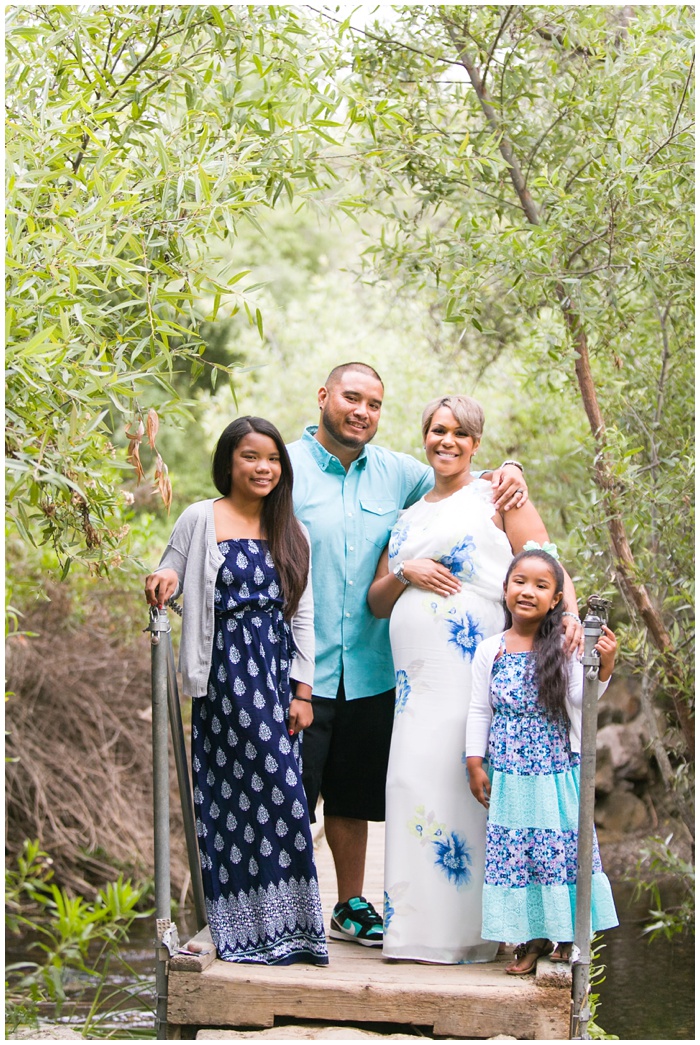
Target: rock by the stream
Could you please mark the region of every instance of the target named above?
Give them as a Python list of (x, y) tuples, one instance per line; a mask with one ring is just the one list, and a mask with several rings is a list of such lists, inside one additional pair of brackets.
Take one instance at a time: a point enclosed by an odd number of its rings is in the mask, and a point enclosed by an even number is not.
[(639, 714), (641, 707), (641, 702), (638, 694), (640, 682), (623, 676), (612, 678), (610, 684), (598, 703), (598, 726), (602, 727), (611, 724), (625, 724), (635, 719)]
[(595, 823), (611, 839), (626, 833), (640, 831), (648, 825), (648, 815), (647, 808), (644, 802), (630, 791), (617, 789), (596, 804), (595, 815)]
[[(650, 777), (650, 768), (645, 746), (646, 736), (643, 724), (639, 717), (632, 722), (625, 724), (610, 724), (599, 730), (597, 736), (596, 747), (601, 764), (610, 763), (614, 780), (623, 779), (637, 781), (647, 781)], [(608, 793), (613, 788), (608, 788), (609, 772), (605, 777), (603, 768), (600, 776), (603, 784), (600, 790)]]
[(48, 1024), (37, 1027), (19, 1027), (13, 1032), (6, 1034), (6, 1040), (74, 1040), (94, 1040), (89, 1035), (85, 1037), (71, 1028), (60, 1024)]
[(610, 750), (607, 746), (598, 748), (596, 759), (595, 792), (597, 796), (610, 794), (614, 790), (615, 784), (615, 776), (614, 767)]

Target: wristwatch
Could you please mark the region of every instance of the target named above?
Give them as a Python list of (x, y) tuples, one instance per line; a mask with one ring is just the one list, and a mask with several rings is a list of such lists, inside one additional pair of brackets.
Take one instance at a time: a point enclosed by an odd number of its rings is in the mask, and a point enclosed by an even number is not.
[(404, 575), (403, 571), (404, 565), (404, 561), (400, 561), (393, 569), (393, 575), (405, 586), (409, 586), (410, 582)]

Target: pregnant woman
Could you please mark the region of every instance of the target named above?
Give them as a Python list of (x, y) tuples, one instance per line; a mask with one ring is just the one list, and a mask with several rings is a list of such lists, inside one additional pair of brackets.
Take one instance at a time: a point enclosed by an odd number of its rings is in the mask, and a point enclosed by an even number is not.
[[(467, 396), (446, 396), (429, 403), (423, 414), (425, 453), (435, 475), (435, 488), (399, 516), (369, 592), (369, 605), (377, 617), (390, 617), (390, 635), (396, 675), (396, 705), (387, 783), (384, 956), (441, 963), (484, 962), (495, 958), (498, 944), (481, 938), (482, 895), (485, 857), (486, 811), (472, 800), (466, 771), (465, 732), (471, 689), (471, 664), (478, 642), (503, 629), (503, 581), (510, 561), (527, 540), (548, 541), (545, 526), (531, 503), (502, 514), (493, 509), (490, 484), (471, 475), (471, 461), (482, 435), (484, 418), (480, 404)], [(580, 629), (573, 586), (567, 576), (565, 591), (570, 648), (577, 646)]]

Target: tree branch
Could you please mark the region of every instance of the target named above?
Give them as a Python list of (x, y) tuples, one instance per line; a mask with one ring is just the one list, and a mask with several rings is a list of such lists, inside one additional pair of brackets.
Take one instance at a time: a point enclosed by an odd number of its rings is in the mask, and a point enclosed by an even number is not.
[(527, 184), (533, 161), (539, 149), (549, 134), (560, 121), (569, 113), (569, 109), (564, 109), (558, 115), (552, 123), (548, 126), (535, 143), (527, 158), (527, 169), (525, 175), (525, 184)]
[(656, 309), (659, 320), (662, 336), (663, 349), (662, 360), (659, 378), (657, 386), (657, 402), (654, 420), (656, 425), (660, 424), (663, 411), (664, 401), (664, 389), (670, 356), (670, 348), (667, 329), (666, 325), (671, 306), (670, 300), (662, 313), (657, 304)]
[(488, 71), (491, 60), (499, 40), (505, 28), (515, 9), (515, 5), (510, 5), (507, 9), (496, 34), (494, 41), (489, 51), (484, 68), (481, 81), (485, 84)]
[(541, 38), (549, 42), (554, 41), (565, 51), (570, 54), (578, 55), (590, 58), (594, 54), (588, 48), (577, 45), (570, 47), (566, 47), (562, 33), (556, 33), (540, 26), (536, 31)]
[(523, 174), (512, 147), (504, 133), (478, 71), (467, 50), (452, 24), (448, 24), (447, 29), (457, 51), (460, 62), (467, 72), (481, 105), (483, 111), (492, 129), (499, 137), (499, 150), (508, 165), (510, 176), (526, 217), (531, 224), (539, 225), (540, 221), (538, 208), (527, 188)]
[(607, 234), (607, 230), (604, 231), (591, 237), (582, 243), (574, 250), (565, 263), (565, 269), (569, 270), (573, 261), (587, 246), (604, 238)]
[(162, 9), (159, 14), (157, 23), (155, 29), (152, 44), (135, 64), (127, 72), (118, 83), (119, 88), (145, 63), (155, 50), (159, 41), (159, 33), (162, 21)]
[(642, 166), (648, 165), (655, 156), (667, 146), (671, 143), (671, 141), (693, 127), (693, 122), (691, 122), (682, 127), (678, 132), (671, 135), (666, 139), (642, 162)]
[[(386, 35), (381, 37), (367, 30), (358, 28), (353, 26), (349, 26), (352, 32), (356, 33), (381, 44), (392, 44), (403, 49), (427, 58), (433, 61), (440, 62), (449, 65), (462, 66), (461, 62), (434, 54), (415, 47), (409, 44)], [(329, 20), (337, 24), (342, 24), (341, 19), (336, 18), (325, 11), (319, 10), (306, 3), (305, 7), (321, 17)]]
[[(604, 492), (607, 505), (607, 525), (614, 556), (616, 572), (621, 586), (640, 615), (654, 644), (661, 653), (661, 659), (668, 682), (668, 689), (685, 739), (690, 759), (694, 758), (694, 723), (684, 696), (683, 686), (675, 661), (676, 650), (670, 635), (644, 584), (636, 579), (636, 565), (625, 527), (620, 500), (619, 488), (612, 471), (608, 457), (605, 421), (600, 407), (591, 368), (587, 337), (582, 318), (575, 306), (565, 285), (557, 281), (554, 288), (569, 336), (576, 351), (575, 371), (583, 403), (597, 450), (594, 467), (597, 486)], [(540, 211), (525, 185), (522, 173), (513, 148), (497, 118), (478, 72), (465, 44), (449, 22), (446, 27), (460, 60), (464, 65), (488, 123), (499, 137), (499, 148), (510, 168), (511, 178), (525, 216), (531, 224), (540, 225)]]
[(674, 787), (675, 775), (660, 733), (655, 709), (651, 697), (652, 682), (650, 677), (648, 663), (645, 663), (640, 695), (641, 706), (649, 734), (651, 747), (667, 791), (671, 795), (685, 825), (693, 838), (695, 831), (695, 825), (694, 818), (685, 801)]

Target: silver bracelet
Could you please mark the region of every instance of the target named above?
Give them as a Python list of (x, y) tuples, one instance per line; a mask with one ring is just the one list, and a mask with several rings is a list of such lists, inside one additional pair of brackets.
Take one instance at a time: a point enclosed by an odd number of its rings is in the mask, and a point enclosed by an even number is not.
[(567, 616), (571, 617), (575, 620), (580, 624), (582, 623), (580, 618), (577, 614), (570, 611), (563, 611), (562, 616)]
[(509, 459), (504, 461), (500, 467), (503, 468), (508, 465), (512, 465), (518, 467), (524, 476), (524, 466), (518, 461), (513, 459)]

